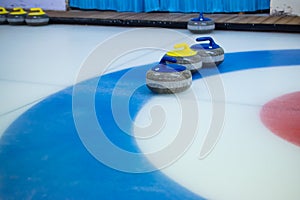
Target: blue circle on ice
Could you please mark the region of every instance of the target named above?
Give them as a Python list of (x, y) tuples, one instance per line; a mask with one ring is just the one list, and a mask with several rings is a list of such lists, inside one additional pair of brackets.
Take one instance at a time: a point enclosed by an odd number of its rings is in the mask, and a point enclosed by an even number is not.
[[(50, 96), (27, 111), (14, 121), (4, 133), (0, 140), (0, 197), (4, 199), (122, 199), (157, 199), (204, 199), (176, 183), (159, 171), (138, 174), (121, 172), (108, 167), (97, 160), (89, 153), (82, 143), (77, 133), (72, 112), (72, 86)], [(110, 105), (113, 91), (117, 82), (128, 69), (102, 76), (95, 94), (95, 104), (99, 121), (107, 137), (117, 146), (128, 151), (142, 153), (138, 147), (134, 138), (123, 132), (114, 121)], [(290, 50), (262, 51), (232, 53), (226, 54), (226, 60), (218, 68), (220, 73), (224, 73), (254, 68), (299, 65), (300, 49)], [(133, 93), (130, 103), (130, 113), (133, 119), (143, 105), (155, 95), (144, 85)], [(129, 84), (133, 85), (137, 82), (144, 81), (144, 73), (155, 64), (140, 66), (139, 74), (135, 75)], [(131, 87), (125, 87), (121, 95), (132, 94)], [(215, 75), (215, 70), (205, 68), (207, 76)], [(87, 93), (92, 80), (84, 81)], [(152, 165), (145, 157), (141, 162), (144, 165)], [(198, 79), (202, 78), (201, 74), (195, 74), (193, 78)], [(110, 153), (103, 149), (109, 158)], [(87, 118), (86, 125), (90, 123)], [(130, 122), (126, 123), (130, 127)], [(81, 112), (85, 112), (84, 108)]]

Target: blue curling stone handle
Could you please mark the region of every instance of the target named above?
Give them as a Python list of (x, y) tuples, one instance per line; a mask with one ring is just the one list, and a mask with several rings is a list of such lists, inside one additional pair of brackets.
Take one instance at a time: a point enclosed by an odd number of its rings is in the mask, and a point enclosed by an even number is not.
[(159, 64), (166, 65), (168, 64), (166, 62), (176, 63), (177, 61), (177, 59), (172, 57), (166, 56), (164, 56), (161, 60)]
[(156, 72), (171, 73), (180, 72), (186, 70), (186, 67), (181, 65), (175, 64), (169, 64), (166, 62), (176, 63), (177, 61), (176, 59), (171, 57), (165, 56), (161, 59), (161, 60), (159, 64), (153, 67), (152, 70)]
[(203, 22), (207, 21), (205, 22), (209, 21), (213, 21), (209, 18), (206, 18), (204, 17), (202, 12), (200, 13), (198, 18), (192, 18), (191, 21), (205, 21)]
[(202, 42), (209, 41), (209, 42), (207, 45), (206, 43), (202, 44), (197, 44), (192, 46), (191, 48), (194, 49), (215, 49), (220, 48), (220, 46), (214, 42), (214, 40), (210, 37), (200, 37), (195, 40), (198, 42)]

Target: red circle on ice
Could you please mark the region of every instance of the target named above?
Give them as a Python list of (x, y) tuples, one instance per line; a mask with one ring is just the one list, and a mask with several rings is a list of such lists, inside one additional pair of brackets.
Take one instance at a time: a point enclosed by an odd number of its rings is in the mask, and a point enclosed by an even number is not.
[(286, 94), (271, 101), (264, 105), (261, 111), (260, 116), (262, 121), (268, 129), (270, 129), (273, 133), (282, 138), (300, 147), (300, 92), (296, 92), (294, 93)]

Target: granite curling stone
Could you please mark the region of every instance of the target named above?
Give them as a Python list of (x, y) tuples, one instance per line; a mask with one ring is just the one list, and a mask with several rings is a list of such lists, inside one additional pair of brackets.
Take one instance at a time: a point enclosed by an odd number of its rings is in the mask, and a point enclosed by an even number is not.
[(27, 14), (28, 13), (21, 8), (19, 7), (15, 8), (12, 9), (14, 10), (7, 15), (7, 20), (9, 24), (14, 25), (21, 25), (25, 24), (25, 18)]
[(0, 24), (5, 24), (7, 22), (7, 18), (8, 12), (4, 7), (0, 7)]
[(164, 55), (166, 56), (174, 58), (177, 60), (177, 64), (185, 66), (185, 67), (193, 73), (197, 72), (201, 67), (202, 69), (202, 61), (201, 57), (197, 54), (197, 52), (191, 49), (190, 48), (188, 44), (184, 43), (179, 43), (181, 44), (177, 44), (174, 46), (174, 50), (168, 52)]
[(215, 42), (211, 37), (201, 37), (196, 39), (197, 42), (201, 42), (200, 43), (192, 45), (191, 48), (193, 50), (197, 51), (199, 56), (201, 56), (203, 64), (203, 67), (212, 67), (220, 65), (224, 60), (224, 51), (222, 47), (221, 47), (217, 44)]
[[(182, 92), (186, 90), (191, 86), (192, 82), (192, 76), (190, 71), (185, 67), (181, 65), (175, 64), (176, 63), (176, 59), (170, 57), (164, 56), (161, 60), (159, 64), (153, 67), (149, 70), (148, 71), (146, 75), (146, 84), (147, 86), (152, 92), (160, 94), (169, 94)], [(167, 64), (168, 61), (171, 64)]]
[(26, 17), (25, 20), (28, 25), (34, 26), (47, 25), (49, 21), (49, 18), (47, 14), (40, 8), (31, 8), (30, 11)]
[(201, 34), (202, 33), (207, 33), (212, 32), (215, 28), (215, 24), (213, 20), (209, 18), (205, 18), (203, 15), (203, 13), (200, 13), (198, 18), (193, 18), (188, 21), (188, 23), (187, 27), (190, 32), (195, 33)]

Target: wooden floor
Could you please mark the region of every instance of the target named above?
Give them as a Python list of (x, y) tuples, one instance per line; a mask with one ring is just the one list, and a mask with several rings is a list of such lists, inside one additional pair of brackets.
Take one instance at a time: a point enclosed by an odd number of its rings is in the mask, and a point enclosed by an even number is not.
[[(51, 23), (81, 24), (102, 25), (129, 26), (163, 27), (170, 28), (186, 28), (188, 20), (198, 16), (198, 14), (172, 13), (134, 13), (126, 12), (104, 11), (90, 11), (73, 10), (65, 12), (55, 11), (49, 11), (47, 12), (50, 18)], [(296, 32), (300, 32), (300, 16), (271, 16), (267, 14), (206, 14), (205, 16), (215, 21), (216, 29), (225, 30), (241, 30), (264, 31), (273, 31)]]

